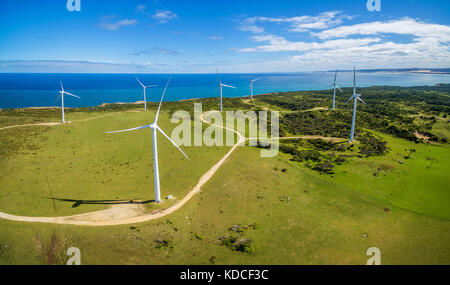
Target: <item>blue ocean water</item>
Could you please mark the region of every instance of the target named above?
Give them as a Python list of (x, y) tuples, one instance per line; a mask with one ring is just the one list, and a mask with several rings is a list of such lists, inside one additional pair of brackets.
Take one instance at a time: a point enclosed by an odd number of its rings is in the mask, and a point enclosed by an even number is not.
[[(63, 82), (65, 90), (81, 97), (80, 100), (69, 96), (65, 96), (66, 107), (96, 106), (103, 103), (126, 102), (133, 102), (142, 100), (142, 89), (135, 79), (133, 74), (13, 74), (2, 73), (0, 77), (0, 108), (19, 108), (28, 107), (59, 106), (60, 102), (56, 100), (60, 89), (59, 80)], [(309, 73), (261, 74), (221, 74), (220, 77), (223, 83), (237, 87), (236, 89), (223, 88), (223, 97), (249, 96), (250, 92), (249, 87), (249, 80), (259, 77), (263, 78), (254, 84), (254, 94), (260, 94), (274, 92), (329, 89), (329, 85), (333, 82), (334, 72), (313, 72)], [(165, 101), (174, 101), (195, 98), (218, 97), (217, 74), (174, 74), (166, 94)], [(379, 72), (357, 72), (357, 87), (364, 87), (381, 85), (406, 86), (434, 85), (438, 83), (450, 83), (450, 76), (445, 74), (423, 74)], [(164, 86), (169, 76), (168, 74), (143, 74), (138, 76), (145, 85), (156, 84), (156, 88), (147, 89), (147, 101), (159, 101)], [(353, 72), (339, 72), (337, 82), (340, 87), (350, 87), (353, 83)]]

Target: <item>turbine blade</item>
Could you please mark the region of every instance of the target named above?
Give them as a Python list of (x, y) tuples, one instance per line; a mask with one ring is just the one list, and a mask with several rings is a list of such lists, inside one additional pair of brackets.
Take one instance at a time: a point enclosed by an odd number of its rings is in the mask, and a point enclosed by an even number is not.
[(138, 78), (139, 77), (135, 76), (136, 79), (142, 87), (145, 87)]
[(64, 92), (65, 94), (75, 97), (81, 99), (79, 96), (69, 93), (65, 91)]
[(254, 82), (257, 81), (263, 78), (257, 78), (250, 81)]
[(154, 122), (156, 123), (157, 122), (160, 110), (166, 90), (172, 77), (172, 76), (171, 74), (165, 86), (160, 102)]
[(342, 94), (343, 92), (340, 87), (336, 85), (336, 86), (340, 91)]
[(356, 98), (362, 102), (362, 103), (366, 104), (366, 102), (359, 97)]
[(133, 128), (121, 130), (106, 132), (104, 133), (113, 133), (124, 132), (136, 130), (141, 129), (148, 128), (151, 126), (149, 125), (143, 125), (145, 126), (141, 126)]
[(170, 142), (172, 142), (173, 145), (180, 150), (180, 151), (188, 160), (189, 158), (181, 149), (165, 132), (164, 132), (158, 125), (157, 128)]
[(353, 92), (355, 95), (356, 91), (356, 70), (354, 66), (354, 79)]
[(55, 103), (61, 98), (62, 94), (60, 93), (58, 97), (55, 99)]
[(354, 96), (351, 96), (344, 104), (348, 103), (351, 99), (353, 99)]
[(61, 80), (60, 79), (60, 83), (62, 91), (64, 91), (63, 85)]
[(232, 88), (236, 88), (236, 87), (224, 84), (221, 85), (227, 87)]
[(334, 79), (334, 83), (336, 83), (337, 73), (337, 68), (336, 70)]
[(153, 87), (157, 87), (159, 85), (149, 85), (145, 86), (146, 88)]

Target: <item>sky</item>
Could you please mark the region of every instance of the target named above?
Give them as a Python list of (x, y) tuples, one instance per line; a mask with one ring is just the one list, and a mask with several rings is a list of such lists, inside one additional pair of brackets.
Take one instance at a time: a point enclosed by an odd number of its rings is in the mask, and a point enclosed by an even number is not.
[[(190, 1), (184, 0), (45, 0), (1, 0), (0, 5), (0, 72), (101, 73), (213, 73), (217, 71), (231, 73), (300, 72), (358, 68), (363, 69), (392, 68), (450, 68), (450, 0), (371, 0), (380, 2), (381, 11), (369, 11), (366, 0), (229, 0), (225, 1), (203, 0)], [(80, 2), (80, 11), (68, 11), (67, 2)]]

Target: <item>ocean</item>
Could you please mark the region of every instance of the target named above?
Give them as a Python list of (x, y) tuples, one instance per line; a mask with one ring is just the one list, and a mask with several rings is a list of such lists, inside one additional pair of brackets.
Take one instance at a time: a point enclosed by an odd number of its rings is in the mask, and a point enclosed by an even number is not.
[[(135, 79), (135, 74), (20, 74), (0, 73), (0, 108), (19, 108), (30, 107), (59, 106), (61, 101), (56, 101), (60, 87), (59, 82), (61, 78), (65, 90), (81, 97), (81, 100), (65, 95), (65, 107), (77, 107), (96, 106), (103, 103), (132, 102), (143, 100), (142, 89)], [(310, 72), (308, 73), (263, 74), (221, 74), (220, 78), (223, 83), (237, 87), (237, 89), (223, 88), (223, 97), (229, 97), (250, 96), (249, 80), (260, 77), (261, 80), (254, 82), (253, 94), (262, 94), (272, 92), (330, 89), (333, 82), (334, 72)], [(175, 101), (195, 98), (218, 97), (219, 93), (216, 74), (174, 74), (166, 93), (165, 101)], [(357, 72), (357, 87), (363, 87), (383, 85), (400, 86), (410, 86), (433, 85), (440, 83), (450, 83), (450, 75), (444, 74), (393, 73), (388, 72)], [(168, 74), (140, 74), (139, 79), (146, 85), (155, 84), (159, 87), (147, 89), (147, 101), (159, 101), (165, 84), (169, 76)], [(351, 87), (353, 83), (353, 72), (338, 72), (337, 83), (340, 87)]]

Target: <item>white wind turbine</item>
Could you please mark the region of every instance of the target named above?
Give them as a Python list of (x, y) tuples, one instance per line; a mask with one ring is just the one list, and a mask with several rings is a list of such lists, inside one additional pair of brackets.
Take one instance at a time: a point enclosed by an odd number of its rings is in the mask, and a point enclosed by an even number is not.
[(220, 91), (220, 111), (222, 111), (222, 87), (227, 87), (236, 89), (236, 87), (224, 84), (221, 81), (219, 75), (217, 71), (216, 69), (216, 71), (218, 78), (219, 85)]
[(354, 139), (354, 135), (355, 123), (356, 114), (357, 100), (361, 101), (362, 103), (367, 104), (360, 98), (361, 94), (356, 94), (356, 71), (354, 67), (354, 77), (353, 94), (346, 102), (346, 103), (350, 101), (352, 99), (354, 99), (353, 114), (352, 118), (352, 122), (350, 138), (349, 142), (351, 143)]
[(60, 94), (56, 100), (56, 101), (60, 98), (61, 98), (61, 102), (62, 118), (62, 122), (64, 125), (65, 121), (64, 106), (64, 94), (75, 97), (79, 99), (80, 99), (80, 97), (76, 95), (66, 92), (63, 87), (62, 81), (60, 79), (61, 91), (59, 91)]
[(157, 203), (161, 202), (160, 191), (159, 169), (158, 164), (157, 138), (157, 131), (161, 132), (174, 146), (178, 148), (187, 159), (189, 159), (187, 156), (169, 136), (157, 125), (157, 122), (160, 110), (161, 105), (168, 85), (172, 77), (170, 77), (164, 89), (159, 105), (155, 118), (152, 124), (137, 127), (129, 129), (115, 131), (107, 132), (105, 133), (113, 133), (131, 131), (141, 129), (150, 128), (152, 132), (153, 149), (154, 171), (154, 180), (155, 196), (155, 200)]
[(253, 98), (253, 83), (256, 81), (262, 79), (260, 78), (255, 78), (257, 79), (250, 80), (250, 85), (251, 97), (251, 101)]
[(334, 83), (330, 86), (333, 86), (334, 87), (333, 94), (333, 101), (332, 108), (334, 111), (335, 107), (335, 103), (336, 91), (336, 87), (342, 94), (343, 92), (340, 88), (336, 83), (337, 75), (337, 68), (336, 70), (334, 79)]
[(144, 105), (144, 110), (147, 111), (146, 102), (146, 88), (155, 87), (158, 85), (143, 85), (141, 81), (139, 80), (137, 76), (135, 76), (136, 79), (142, 87), (143, 89)]

